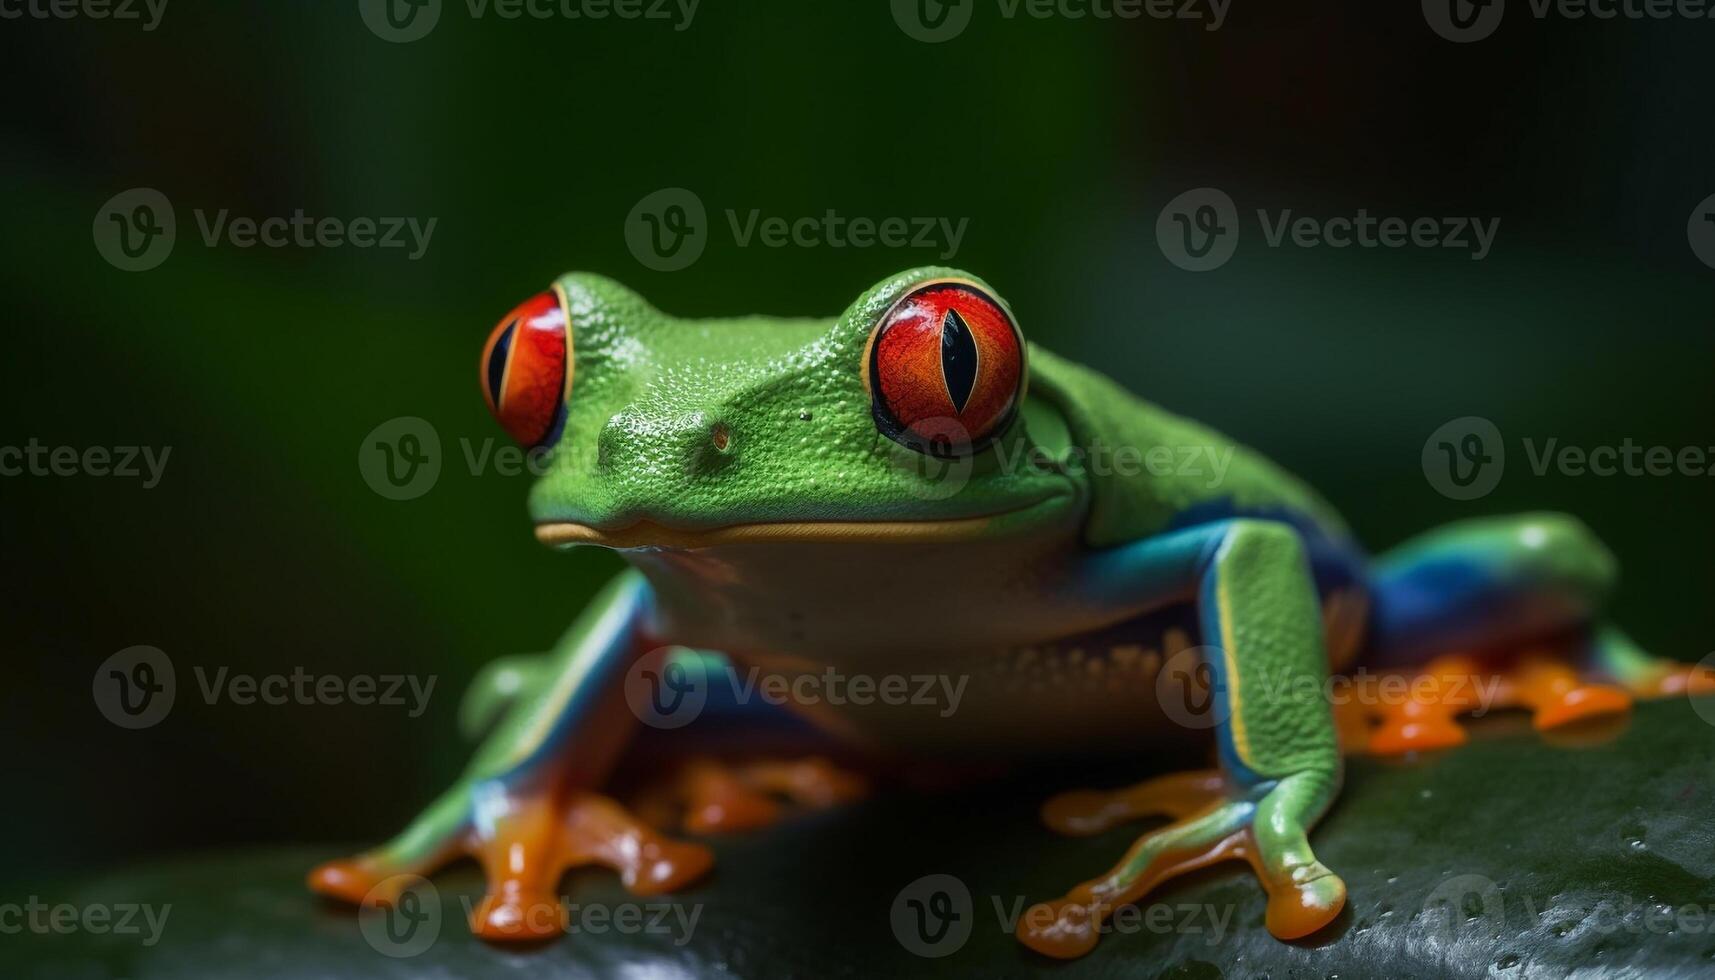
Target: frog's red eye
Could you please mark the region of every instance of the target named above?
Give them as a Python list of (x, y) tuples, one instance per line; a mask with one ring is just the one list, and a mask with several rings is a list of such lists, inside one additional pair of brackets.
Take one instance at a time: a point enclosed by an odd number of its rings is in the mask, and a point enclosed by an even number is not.
[(885, 435), (916, 450), (940, 457), (961, 457), (982, 448), (1003, 432), (1015, 413), (1025, 385), (1024, 341), (1014, 321), (999, 303), (973, 284), (940, 280), (919, 287), (898, 301), (882, 318), (871, 338), (865, 369), (877, 428)]
[(493, 329), (480, 360), (484, 395), (489, 410), (513, 439), (530, 448), (553, 442), (562, 426), (573, 374), (570, 338), (566, 314), (555, 291), (545, 291), (519, 305)]

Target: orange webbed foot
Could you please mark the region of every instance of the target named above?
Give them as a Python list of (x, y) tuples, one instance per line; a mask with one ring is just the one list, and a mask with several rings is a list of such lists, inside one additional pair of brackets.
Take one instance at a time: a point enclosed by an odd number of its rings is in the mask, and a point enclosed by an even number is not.
[(1104, 874), (1072, 887), (1063, 897), (1029, 907), (1016, 925), (1019, 942), (1044, 955), (1066, 960), (1084, 955), (1096, 945), (1104, 923), (1120, 906), (1139, 901), (1171, 878), (1226, 860), (1243, 859), (1249, 862), (1269, 896), (1264, 919), (1271, 933), (1282, 939), (1299, 939), (1328, 925), (1343, 908), (1347, 892), (1340, 878), (1316, 860), (1305, 837), (1309, 816), (1324, 807), (1331, 780), (1308, 773), (1283, 778), (1259, 797), (1217, 770), (1168, 775), (1117, 791), (1078, 791), (1055, 796), (1042, 807), (1043, 821), (1062, 834), (1094, 834), (1128, 820), (1151, 816), (1169, 816), (1172, 822), (1139, 838), (1119, 861)]
[[(1546, 733), (1591, 719), (1620, 715), (1630, 709), (1633, 696), (1619, 687), (1586, 680), (1563, 660), (1540, 653), (1529, 653), (1503, 669), (1488, 666), (1469, 656), (1451, 656), (1435, 659), (1413, 678), (1396, 678), (1403, 686), (1404, 696), (1384, 697), (1392, 677), (1373, 688), (1377, 695), (1361, 708), (1343, 708), (1342, 742), (1372, 754), (1391, 755), (1448, 748), (1464, 744), (1468, 736), (1459, 716), (1501, 708), (1521, 707), (1531, 712), (1533, 728)], [(1362, 727), (1374, 722), (1373, 730)]]
[(608, 797), (592, 792), (512, 794), (498, 791), (477, 803), (481, 815), (464, 822), (442, 847), (407, 858), (396, 843), (357, 857), (328, 862), (309, 873), (308, 884), (317, 893), (353, 904), (392, 905), (409, 883), (462, 856), (476, 857), (488, 882), (484, 896), (470, 910), (470, 927), (477, 936), (492, 942), (532, 942), (564, 933), (566, 910), (558, 895), (559, 880), (568, 869), (598, 864), (615, 870), (632, 893), (649, 896), (680, 889), (706, 874), (713, 864), (713, 853), (702, 845), (665, 838)]

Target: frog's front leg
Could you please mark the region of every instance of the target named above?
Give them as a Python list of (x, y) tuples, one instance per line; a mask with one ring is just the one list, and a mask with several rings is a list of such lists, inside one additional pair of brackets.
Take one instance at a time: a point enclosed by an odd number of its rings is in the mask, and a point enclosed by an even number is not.
[(1072, 833), (1090, 833), (1132, 816), (1165, 815), (1176, 818), (1167, 826), (1142, 837), (1113, 868), (1054, 901), (1029, 909), (1017, 928), (1021, 942), (1048, 955), (1065, 958), (1083, 955), (1095, 946), (1102, 921), (1118, 906), (1136, 901), (1167, 879), (1219, 860), (1248, 858), (1268, 893), (1266, 921), (1271, 933), (1285, 940), (1307, 935), (1330, 923), (1343, 906), (1347, 889), (1341, 879), (1316, 859), (1306, 835), (1336, 794), (1342, 772), (1332, 717), (1320, 682), (1327, 671), (1320, 609), (1303, 541), (1288, 524), (1236, 518), (1181, 531), (1100, 553), (1091, 560), (1085, 592), (1105, 604), (1195, 602), (1220, 719), (1217, 731), (1222, 771), (1169, 777), (1116, 793), (1075, 793), (1051, 800), (1043, 812), (1051, 826)]
[(427, 875), (460, 856), (476, 856), (487, 876), (488, 894), (472, 911), (472, 930), (490, 940), (530, 940), (562, 932), (564, 911), (554, 896), (559, 878), (568, 867), (596, 863), (614, 868), (635, 894), (655, 894), (673, 890), (704, 874), (713, 861), (707, 848), (661, 837), (612, 800), (594, 792), (637, 723), (624, 701), (621, 680), (626, 669), (650, 647), (644, 630), (649, 591), (639, 573), (627, 572), (608, 587), (565, 635), (533, 685), (522, 690), (458, 782), (396, 837), (370, 852), (320, 866), (308, 876), (313, 890), (350, 902), (394, 900), (404, 875)]

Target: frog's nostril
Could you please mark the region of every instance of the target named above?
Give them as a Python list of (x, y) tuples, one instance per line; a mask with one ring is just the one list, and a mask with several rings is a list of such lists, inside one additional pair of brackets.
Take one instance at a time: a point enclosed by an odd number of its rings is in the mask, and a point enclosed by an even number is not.
[(732, 435), (728, 426), (718, 422), (711, 426), (709, 432), (711, 441), (716, 451), (723, 453), (728, 451), (732, 443)]

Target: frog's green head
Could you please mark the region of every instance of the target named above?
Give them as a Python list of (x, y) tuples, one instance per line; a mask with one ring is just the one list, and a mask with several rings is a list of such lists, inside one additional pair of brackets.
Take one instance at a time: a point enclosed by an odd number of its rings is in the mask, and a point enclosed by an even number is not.
[(834, 320), (761, 317), (685, 320), (669, 317), (611, 279), (569, 273), (504, 319), (491, 335), (480, 364), (488, 407), (515, 439), (542, 452), (541, 476), (529, 496), (539, 538), (553, 544), (593, 543), (617, 548), (698, 546), (743, 540), (934, 539), (989, 533), (1065, 516), (1086, 499), (1080, 479), (1052, 464), (1037, 446), (1065, 438), (1064, 424), (1046, 403), (1029, 395), (1031, 353), (1008, 306), (984, 282), (957, 270), (925, 267), (875, 285)]

